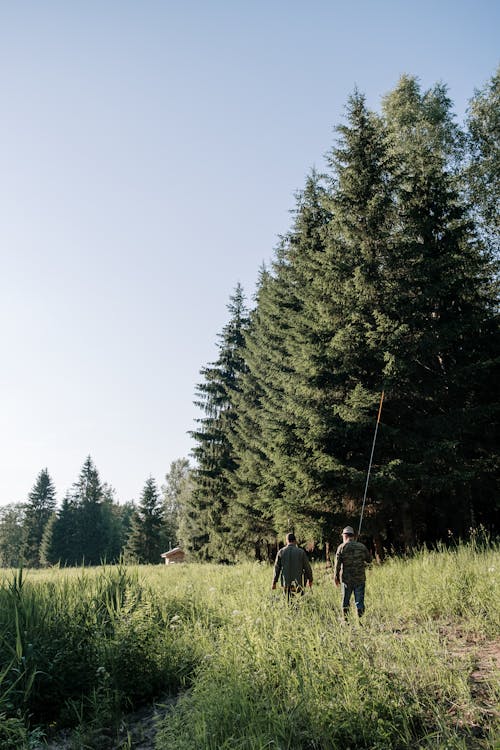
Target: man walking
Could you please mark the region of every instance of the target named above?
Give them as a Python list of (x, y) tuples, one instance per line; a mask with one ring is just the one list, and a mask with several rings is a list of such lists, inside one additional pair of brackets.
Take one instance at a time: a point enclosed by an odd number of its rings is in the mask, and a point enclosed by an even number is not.
[(311, 566), (305, 550), (297, 546), (296, 538), (293, 533), (288, 533), (286, 537), (287, 545), (278, 551), (275, 561), (272, 588), (274, 591), (279, 578), (289, 600), (291, 595), (298, 593), (303, 594), (306, 581), (310, 588), (313, 582), (313, 575)]
[(362, 616), (365, 609), (364, 601), (366, 577), (365, 567), (371, 562), (371, 554), (365, 545), (354, 540), (354, 529), (350, 526), (346, 526), (342, 531), (343, 541), (338, 547), (336, 552), (334, 572), (334, 580), (336, 586), (342, 585), (342, 603), (344, 619), (348, 617), (351, 597), (353, 593), (358, 616)]

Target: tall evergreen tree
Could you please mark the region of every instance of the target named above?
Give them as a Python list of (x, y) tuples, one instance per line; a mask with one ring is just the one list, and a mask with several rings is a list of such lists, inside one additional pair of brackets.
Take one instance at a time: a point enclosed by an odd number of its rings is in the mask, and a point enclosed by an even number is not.
[[(256, 308), (252, 311), (244, 338), (244, 349), (245, 369), (241, 374), (238, 392), (234, 392), (234, 406), (239, 416), (230, 440), (235, 457), (235, 470), (229, 477), (233, 497), (228, 509), (228, 522), (231, 544), (240, 557), (250, 556), (259, 559), (273, 556), (277, 548), (274, 512), (274, 502), (281, 488), (272, 469), (271, 450), (266, 450), (266, 438), (270, 430), (270, 418), (268, 412), (273, 388), (279, 387), (271, 372), (277, 373), (277, 364), (280, 360), (277, 342), (268, 323), (269, 303), (273, 295), (270, 287), (275, 285), (275, 279), (264, 267), (261, 271), (256, 300)], [(269, 441), (274, 442), (274, 435)]]
[(58, 564), (65, 566), (71, 566), (81, 563), (78, 535), (78, 510), (68, 491), (64, 497), (61, 508), (52, 514), (44, 528), (40, 548), (40, 561), (43, 566)]
[(266, 458), (252, 464), (260, 467), (260, 477), (243, 458), (237, 474), (247, 471), (246, 483), (259, 495), (267, 483), (276, 529), (292, 525), (303, 536), (327, 542), (346, 493), (352, 493), (352, 471), (364, 457), (367, 410), (373, 397), (373, 388), (381, 382), (382, 356), (374, 353), (370, 335), (377, 314), (374, 305), (378, 270), (389, 224), (383, 131), (380, 121), (366, 109), (363, 96), (356, 94), (348, 104), (348, 125), (338, 129), (341, 139), (331, 161), (335, 171), (329, 196), (322, 176), (312, 173), (303, 192), (298, 195), (293, 228), (284, 239), (273, 267), (274, 274), (259, 297), (247, 340), (248, 375), (243, 378), (258, 394), (258, 411), (247, 410), (247, 414), (256, 414), (255, 433)]
[(305, 404), (305, 444), (310, 454), (305, 470), (312, 491), (311, 496), (325, 523), (323, 534), (328, 541), (339, 532), (333, 528), (343, 525), (346, 514), (353, 515), (362, 491), (373, 424), (373, 408), (379, 398), (383, 380), (384, 352), (381, 341), (387, 326), (383, 303), (389, 291), (384, 279), (393, 215), (387, 176), (387, 153), (381, 119), (367, 108), (364, 96), (356, 91), (348, 100), (345, 123), (336, 128), (337, 140), (329, 155), (330, 183), (327, 201), (330, 217), (324, 238), (325, 250), (319, 257), (320, 267), (311, 284), (310, 298), (306, 303), (307, 317), (301, 323), (302, 335), (301, 357), (296, 366), (302, 381), (299, 391)]
[(31, 491), (28, 496), (28, 500), (25, 506), (25, 515), (23, 529), (23, 559), (28, 567), (40, 567), (40, 547), (45, 527), (49, 519), (54, 512), (56, 505), (55, 488), (47, 469), (41, 470)]
[(156, 564), (160, 562), (161, 548), (161, 534), (163, 522), (163, 512), (161, 500), (154, 478), (149, 477), (145, 483), (137, 509), (132, 519), (130, 534), (125, 549), (125, 557), (136, 562), (146, 564)]
[(77, 525), (75, 537), (75, 553), (74, 558), (77, 563), (84, 562), (89, 565), (96, 565), (105, 560), (109, 546), (111, 531), (109, 523), (109, 515), (105, 512), (104, 501), (104, 489), (97, 469), (89, 455), (84, 463), (78, 479), (73, 485), (71, 492), (72, 502), (77, 512)]
[[(241, 461), (236, 475), (241, 484), (239, 495), (248, 498), (256, 521), (254, 529), (269, 544), (271, 528), (275, 540), (277, 532), (293, 526), (298, 533), (318, 538), (322, 536), (323, 516), (312, 513), (314, 488), (307, 475), (310, 468), (309, 431), (306, 418), (307, 386), (312, 377), (309, 356), (313, 357), (319, 343), (311, 329), (315, 318), (317, 301), (311, 295), (313, 281), (318, 275), (324, 251), (324, 233), (330, 217), (325, 200), (325, 188), (322, 176), (313, 171), (307, 180), (304, 190), (298, 194), (293, 228), (281, 241), (270, 274), (263, 274), (255, 311), (246, 341), (248, 372), (243, 379), (243, 394), (245, 399), (240, 406), (245, 417), (239, 418)], [(247, 535), (251, 541), (256, 533)]]
[(97, 469), (89, 455), (84, 463), (78, 479), (66, 495), (61, 508), (51, 519), (47, 527), (42, 540), (43, 554), (43, 564), (52, 564), (58, 562), (64, 565), (97, 565), (105, 561), (110, 562), (117, 559), (120, 553), (119, 549), (121, 542), (113, 505), (113, 491), (111, 487), (101, 483)]
[(486, 382), (493, 383), (498, 369), (498, 323), (484, 259), (476, 242), (466, 206), (461, 202), (456, 178), (457, 130), (452, 120), (451, 105), (443, 85), (422, 93), (416, 79), (404, 76), (397, 87), (384, 101), (388, 148), (391, 156), (392, 188), (396, 212), (388, 277), (394, 285), (394, 293), (387, 299), (386, 313), (393, 322), (393, 333), (387, 336), (385, 350), (385, 374), (389, 397), (384, 418), (389, 423), (387, 453), (393, 457), (393, 509), (400, 518), (402, 534), (406, 544), (430, 534), (444, 533), (451, 527), (462, 533), (471, 523), (473, 477), (485, 470), (492, 480), (489, 458), (481, 461), (480, 433), (498, 420), (498, 399), (487, 396)]
[(244, 334), (248, 321), (242, 286), (238, 284), (228, 304), (230, 319), (219, 336), (219, 355), (215, 362), (201, 370), (203, 380), (197, 387), (197, 404), (206, 415), (198, 420), (199, 428), (191, 433), (195, 441), (193, 452), (196, 464), (193, 474), (194, 487), (190, 503), (191, 507), (186, 507), (185, 520), (186, 542), (190, 550), (202, 558), (223, 559), (233, 552), (226, 544), (228, 527), (227, 511), (232, 499), (232, 492), (229, 477), (235, 472), (236, 464), (231, 441), (237, 419), (234, 400), (245, 365), (243, 357)]

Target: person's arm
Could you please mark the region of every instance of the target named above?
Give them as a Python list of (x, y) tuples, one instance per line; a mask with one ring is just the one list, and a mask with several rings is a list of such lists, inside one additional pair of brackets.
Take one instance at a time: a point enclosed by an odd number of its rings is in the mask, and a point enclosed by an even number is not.
[(278, 552), (275, 561), (272, 585), (272, 589), (275, 589), (278, 580), (280, 576), (282, 566), (281, 555), (279, 550)]
[(303, 549), (303, 568), (307, 584), (311, 587), (313, 583), (313, 574), (311, 565), (306, 552)]
[(340, 549), (338, 547), (335, 558), (334, 577), (334, 582), (336, 586), (340, 586), (340, 574), (342, 562), (341, 553)]

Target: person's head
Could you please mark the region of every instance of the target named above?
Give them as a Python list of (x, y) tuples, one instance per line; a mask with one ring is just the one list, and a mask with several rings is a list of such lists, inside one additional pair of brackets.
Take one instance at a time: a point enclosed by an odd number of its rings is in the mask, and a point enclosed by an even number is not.
[(294, 533), (293, 532), (289, 532), (286, 536), (286, 540), (287, 544), (295, 544), (296, 542), (296, 538)]
[(348, 541), (354, 539), (355, 534), (354, 530), (351, 526), (347, 526), (343, 529), (342, 534), (344, 541)]

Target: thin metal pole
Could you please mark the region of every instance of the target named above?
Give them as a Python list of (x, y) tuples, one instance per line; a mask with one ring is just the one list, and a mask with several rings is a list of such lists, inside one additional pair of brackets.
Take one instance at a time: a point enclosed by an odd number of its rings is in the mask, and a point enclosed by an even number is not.
[(358, 531), (358, 537), (360, 535), (365, 505), (370, 474), (374, 452), (378, 429), (382, 408), (383, 401), (384, 397), (384, 391), (382, 391), (380, 401), (377, 419), (372, 446), (368, 470), (367, 474), (362, 507)]

